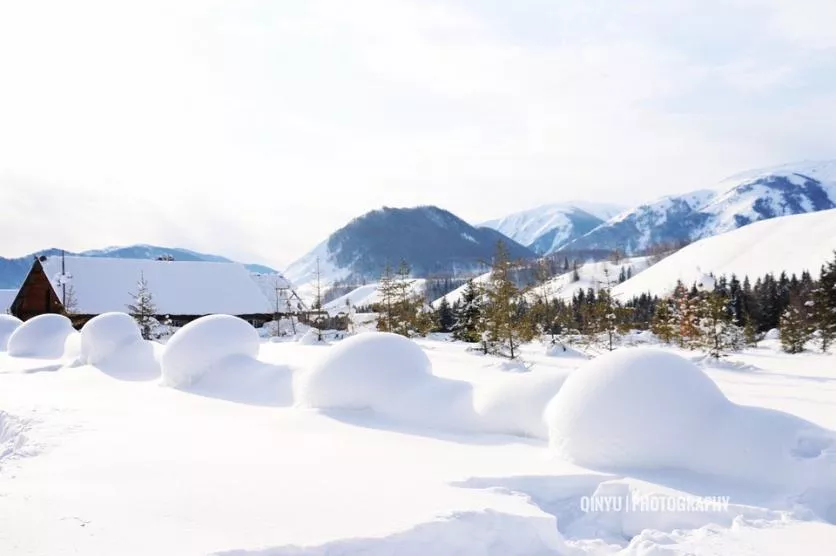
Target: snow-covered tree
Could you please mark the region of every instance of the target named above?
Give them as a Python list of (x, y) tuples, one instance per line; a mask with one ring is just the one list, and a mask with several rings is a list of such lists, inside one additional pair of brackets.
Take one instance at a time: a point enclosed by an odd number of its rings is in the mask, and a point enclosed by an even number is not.
[(732, 322), (732, 316), (728, 308), (728, 300), (721, 294), (717, 292), (708, 292), (701, 296), (698, 303), (699, 318), (698, 323), (700, 335), (698, 343), (701, 348), (706, 350), (711, 357), (718, 358), (728, 351), (737, 348), (740, 342), (740, 336), (739, 332)]
[(455, 320), (452, 327), (453, 337), (458, 340), (471, 343), (479, 342), (483, 331), (482, 320), (483, 307), (482, 298), (482, 293), (473, 281), (469, 280), (462, 295), (460, 303), (455, 312)]
[(455, 323), (455, 316), (451, 307), (445, 296), (439, 301), (435, 319), (436, 321), (436, 329), (440, 332), (450, 332)]
[(809, 321), (807, 317), (805, 307), (798, 298), (794, 298), (780, 317), (780, 326), (779, 330), (782, 347), (785, 352), (793, 354), (803, 352), (805, 343), (811, 338), (811, 331)]
[(658, 306), (651, 322), (651, 330), (659, 339), (668, 344), (672, 342), (677, 335), (677, 325), (675, 315), (669, 304), (666, 300), (662, 300)]
[(129, 294), (133, 297), (133, 303), (127, 305), (129, 313), (137, 322), (140, 328), (142, 336), (146, 340), (151, 339), (153, 327), (157, 322), (154, 316), (156, 313), (156, 308), (153, 302), (153, 297), (148, 285), (147, 281), (141, 272), (140, 278), (137, 284), (137, 292)]

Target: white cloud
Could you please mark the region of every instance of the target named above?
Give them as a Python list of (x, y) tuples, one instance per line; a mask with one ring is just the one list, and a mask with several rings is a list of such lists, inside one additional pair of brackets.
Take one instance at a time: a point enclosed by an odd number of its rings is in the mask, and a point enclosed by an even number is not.
[[(583, 197), (629, 202), (704, 186), (738, 170), (801, 158), (832, 157), (836, 88), (836, 32), (827, 22), (832, 2), (644, 1), (614, 4), (600, 0), (505, 2), (498, 1), (319, 0), (301, 3), (252, 0), (236, 2), (29, 2), (0, 1), (0, 195), (17, 203), (0, 205), (0, 254), (14, 254), (52, 244), (78, 248), (136, 241), (176, 244), (284, 265), (357, 214), (381, 205), (438, 204), (474, 221), (540, 203)], [(25, 222), (38, 222), (37, 234), (12, 233)], [(80, 219), (66, 223), (64, 210)]]

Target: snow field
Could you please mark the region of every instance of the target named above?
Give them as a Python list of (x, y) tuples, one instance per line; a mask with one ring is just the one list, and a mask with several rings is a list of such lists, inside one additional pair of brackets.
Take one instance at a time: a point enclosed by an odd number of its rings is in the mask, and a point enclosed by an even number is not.
[(190, 322), (176, 332), (169, 341), (162, 352), (161, 363), (162, 378), (165, 385), (175, 387), (187, 386), (195, 382), (208, 372), (233, 362), (249, 361), (255, 360), (259, 351), (260, 340), (257, 332), (249, 323), (237, 317), (226, 315), (209, 315)]
[(63, 315), (51, 314), (45, 314), (30, 319), (15, 329), (8, 338), (7, 345), (7, 351), (10, 356), (17, 357), (50, 358), (61, 358), (65, 353), (65, 344), (73, 342), (72, 338), (78, 335), (73, 328), (69, 319)]
[(14, 331), (22, 324), (21, 320), (11, 315), (4, 314), (0, 314), (0, 352), (6, 351), (9, 338)]

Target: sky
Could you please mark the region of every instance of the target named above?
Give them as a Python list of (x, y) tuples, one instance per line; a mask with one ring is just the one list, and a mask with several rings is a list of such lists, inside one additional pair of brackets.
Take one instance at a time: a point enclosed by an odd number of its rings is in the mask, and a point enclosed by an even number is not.
[(74, 250), (139, 243), (186, 247), (283, 268), (354, 217), (381, 206), (438, 205), (473, 223), (543, 204), (582, 198), (634, 205), (664, 195), (707, 187), (739, 171), (793, 161), (836, 158), (836, 3), (831, 0), (529, 0), (331, 0), (41, 1), (0, 0), (0, 256), (18, 256), (50, 245)]

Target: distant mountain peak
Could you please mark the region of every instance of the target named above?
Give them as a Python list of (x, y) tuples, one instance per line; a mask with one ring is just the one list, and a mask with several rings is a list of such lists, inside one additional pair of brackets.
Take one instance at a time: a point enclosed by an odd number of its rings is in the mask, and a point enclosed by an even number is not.
[(437, 273), (454, 274), (482, 268), (482, 264), (492, 258), (498, 241), (505, 242), (513, 258), (531, 258), (536, 256), (532, 251), (493, 229), (474, 227), (449, 211), (429, 204), (416, 207), (401, 208), (385, 207), (370, 211), (351, 220), (348, 224), (337, 230), (310, 252), (287, 267), (285, 275), (305, 293), (305, 285), (314, 282), (318, 258), (321, 283), (326, 284), (351, 278), (358, 280), (377, 280), (386, 264), (396, 267), (402, 258), (410, 264), (414, 276), (419, 277)]

